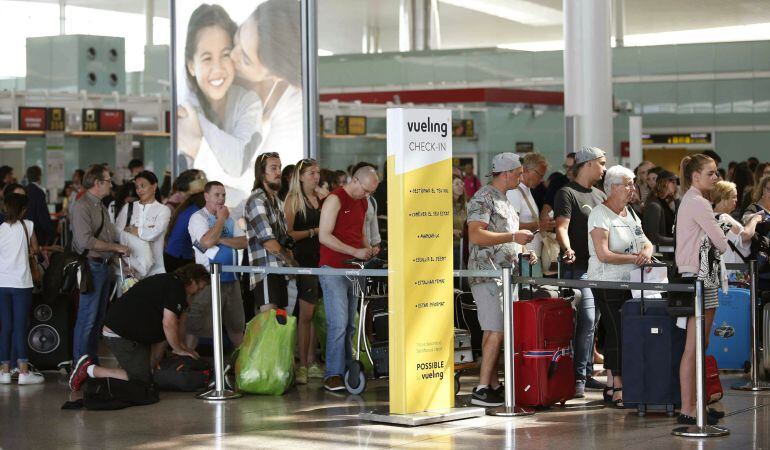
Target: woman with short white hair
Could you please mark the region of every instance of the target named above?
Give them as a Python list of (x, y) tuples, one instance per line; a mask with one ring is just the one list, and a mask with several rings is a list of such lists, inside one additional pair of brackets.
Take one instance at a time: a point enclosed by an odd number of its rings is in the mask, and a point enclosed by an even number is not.
[[(603, 203), (595, 207), (588, 218), (589, 246), (589, 256), (588, 276), (589, 280), (610, 281), (630, 281), (630, 272), (635, 268), (650, 262), (653, 250), (653, 246), (643, 232), (641, 221), (629, 205), (635, 191), (633, 171), (618, 165), (608, 169), (605, 175), (604, 188), (607, 198)], [(623, 407), (622, 399), (621, 358), (622, 339), (621, 326), (621, 309), (624, 302), (630, 298), (630, 292), (626, 290), (598, 290), (594, 291), (602, 316), (601, 323), (605, 330), (604, 366), (608, 371), (608, 385), (605, 389), (605, 401), (611, 402), (618, 407)]]

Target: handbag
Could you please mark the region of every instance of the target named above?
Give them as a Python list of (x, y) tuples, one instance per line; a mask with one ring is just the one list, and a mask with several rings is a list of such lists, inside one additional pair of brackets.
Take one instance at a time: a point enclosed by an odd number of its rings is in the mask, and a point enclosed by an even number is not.
[[(688, 292), (675, 292), (669, 291), (667, 301), (667, 312), (673, 317), (685, 317), (694, 316), (695, 312), (694, 304), (695, 298), (695, 294)], [(669, 266), (668, 278), (670, 284), (693, 284), (697, 279), (697, 277), (685, 277), (679, 274), (676, 265)]]
[(35, 287), (40, 287), (42, 283), (43, 275), (43, 271), (35, 255), (32, 251), (31, 244), (31, 239), (23, 219), (20, 222), (22, 226), (26, 239), (28, 250), (28, 261), (32, 280)]

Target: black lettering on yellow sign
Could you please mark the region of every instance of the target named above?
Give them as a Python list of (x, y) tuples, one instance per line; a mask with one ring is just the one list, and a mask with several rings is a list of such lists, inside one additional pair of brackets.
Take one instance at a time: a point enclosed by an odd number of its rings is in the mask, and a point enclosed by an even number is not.
[(367, 127), (367, 118), (364, 116), (336, 116), (335, 121), (335, 134), (340, 135), (366, 135)]

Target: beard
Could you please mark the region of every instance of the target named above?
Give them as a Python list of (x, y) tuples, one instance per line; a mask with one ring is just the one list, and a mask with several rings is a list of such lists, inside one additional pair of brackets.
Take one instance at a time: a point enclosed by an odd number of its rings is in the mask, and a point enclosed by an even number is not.
[(275, 191), (279, 191), (281, 187), (281, 184), (278, 182), (269, 182), (265, 181), (266, 186), (271, 190)]

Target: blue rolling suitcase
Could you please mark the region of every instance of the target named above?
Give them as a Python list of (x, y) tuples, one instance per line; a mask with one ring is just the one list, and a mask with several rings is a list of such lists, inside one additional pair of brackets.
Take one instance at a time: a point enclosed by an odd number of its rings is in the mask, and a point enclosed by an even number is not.
[(727, 294), (719, 290), (719, 305), (710, 331), (709, 346), (706, 353), (715, 357), (719, 369), (744, 370), (750, 369), (751, 336), (750, 313), (751, 302), (749, 289), (730, 287)]
[(665, 411), (669, 416), (673, 416), (675, 408), (681, 404), (679, 376), (679, 367), (684, 348), (686, 335), (685, 331), (676, 327), (676, 319), (668, 314), (666, 309), (667, 301), (662, 299), (634, 299), (624, 302), (622, 309), (622, 368), (624, 404), (626, 408), (637, 408), (639, 416), (644, 416), (647, 411)]

